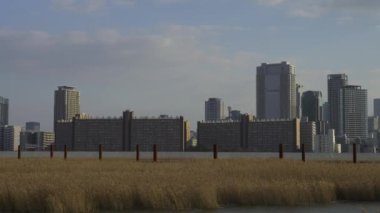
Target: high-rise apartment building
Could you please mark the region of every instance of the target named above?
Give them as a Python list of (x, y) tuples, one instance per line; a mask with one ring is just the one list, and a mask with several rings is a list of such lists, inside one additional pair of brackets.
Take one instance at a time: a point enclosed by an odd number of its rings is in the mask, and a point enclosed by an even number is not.
[(221, 120), (225, 118), (224, 113), (224, 105), (223, 101), (219, 98), (209, 98), (205, 103), (205, 120), (208, 121), (216, 121)]
[(9, 111), (9, 100), (6, 98), (0, 96), (0, 126), (8, 125)]
[(313, 122), (322, 121), (321, 110), (322, 93), (319, 91), (307, 91), (302, 94), (302, 117), (307, 117), (309, 121), (315, 121)]
[(268, 64), (264, 63), (257, 67), (256, 82), (256, 99), (257, 119), (292, 119), (296, 118), (297, 114), (296, 80), (295, 71), (295, 67), (285, 62), (274, 64)]
[(301, 91), (302, 85), (298, 84), (296, 84), (296, 116), (297, 118), (301, 118), (301, 113), (302, 115), (301, 110), (302, 112), (301, 104), (302, 100), (300, 99), (302, 99), (301, 95)]
[(335, 133), (338, 137), (343, 135), (343, 127), (339, 124), (341, 124), (340, 117), (341, 113), (340, 102), (341, 98), (340, 97), (340, 89), (347, 85), (348, 79), (347, 75), (345, 74), (331, 74), (329, 75), (328, 76), (328, 95), (329, 117), (329, 126), (331, 129), (335, 129)]
[(54, 109), (54, 120), (55, 122), (61, 120), (70, 120), (78, 114), (80, 114), (80, 96), (79, 91), (78, 91), (73, 87), (64, 86), (60, 86), (55, 92)]
[(347, 138), (352, 139), (360, 140), (368, 138), (368, 108), (367, 110), (368, 103), (367, 90), (363, 89), (359, 86), (348, 85), (343, 87), (340, 91), (341, 95), (340, 94), (341, 102), (340, 106), (341, 116), (341, 124), (343, 131), (343, 135), (347, 136)]
[(380, 99), (374, 99), (374, 116), (379, 116), (380, 118)]
[(0, 149), (4, 151), (17, 151), (18, 147), (19, 144), (20, 146), (20, 139), (21, 127), (17, 126), (3, 126), (1, 127), (0, 128)]

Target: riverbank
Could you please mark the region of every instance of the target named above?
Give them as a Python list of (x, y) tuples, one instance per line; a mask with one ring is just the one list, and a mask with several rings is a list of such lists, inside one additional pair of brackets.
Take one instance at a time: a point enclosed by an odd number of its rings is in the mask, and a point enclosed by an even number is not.
[(304, 206), (330, 203), (338, 200), (355, 201), (380, 201), (380, 162), (370, 162), (354, 164), (346, 161), (308, 161), (304, 163), (298, 160), (258, 159), (198, 160), (167, 160), (154, 163), (149, 160), (138, 162), (126, 159), (105, 159), (101, 161), (92, 159), (69, 159), (65, 161), (61, 159), (35, 158), (31, 159), (25, 158), (20, 160), (14, 159), (0, 159), (0, 211), (34, 211), (57, 212), (89, 212), (105, 210), (156, 209), (184, 210), (189, 209), (214, 209), (224, 206)]

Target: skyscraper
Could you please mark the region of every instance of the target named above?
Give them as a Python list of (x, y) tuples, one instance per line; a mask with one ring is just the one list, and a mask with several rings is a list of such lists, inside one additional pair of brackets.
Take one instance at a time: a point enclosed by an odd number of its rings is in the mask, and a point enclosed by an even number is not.
[(55, 91), (54, 110), (54, 120), (55, 122), (59, 120), (71, 120), (75, 115), (80, 114), (80, 96), (79, 91), (78, 91), (73, 87), (61, 86)]
[(214, 121), (221, 120), (225, 118), (224, 113), (224, 105), (223, 101), (219, 98), (209, 98), (208, 101), (205, 102), (205, 120), (208, 121)]
[(257, 67), (256, 82), (256, 99), (257, 119), (291, 119), (296, 118), (297, 110), (296, 84), (295, 73), (295, 67), (285, 62), (274, 64), (268, 64), (264, 63)]
[(379, 116), (380, 118), (380, 99), (374, 99), (374, 116)]
[(301, 105), (301, 91), (302, 85), (298, 84), (296, 84), (296, 116), (297, 118), (301, 118), (301, 110), (302, 112)]
[(302, 94), (302, 117), (308, 117), (308, 120), (311, 121), (317, 122), (322, 120), (321, 109), (320, 111), (322, 94), (320, 91), (307, 91)]
[(341, 99), (340, 103), (341, 119), (341, 125), (343, 130), (343, 134), (347, 136), (347, 138), (352, 139), (358, 139), (360, 140), (368, 138), (368, 111), (367, 107), (368, 103), (367, 102), (367, 90), (363, 89), (359, 86), (348, 85), (343, 87), (340, 91), (341, 95), (340, 94)]
[(328, 75), (328, 95), (329, 117), (329, 126), (331, 129), (335, 129), (335, 132), (337, 136), (342, 136), (343, 134), (343, 127), (339, 125), (341, 124), (340, 119), (341, 112), (340, 103), (341, 98), (340, 97), (340, 89), (347, 85), (348, 79), (347, 75), (345, 74), (332, 74)]
[(18, 149), (18, 145), (20, 145), (20, 139), (21, 127), (17, 126), (3, 126), (1, 127), (0, 128), (0, 149), (6, 151), (15, 151)]
[(8, 125), (9, 111), (9, 100), (5, 98), (0, 96), (0, 126)]

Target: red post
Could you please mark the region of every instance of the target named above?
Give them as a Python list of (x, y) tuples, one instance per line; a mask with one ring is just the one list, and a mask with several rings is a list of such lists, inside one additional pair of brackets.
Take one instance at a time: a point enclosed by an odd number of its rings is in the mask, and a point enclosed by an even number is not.
[(357, 159), (357, 152), (356, 147), (357, 149), (356, 144), (355, 142), (353, 145), (353, 163), (355, 163), (356, 165)]
[(304, 163), (305, 161), (305, 148), (304, 144), (301, 144), (302, 160)]
[(139, 145), (137, 143), (136, 148), (136, 161), (139, 161), (140, 157), (139, 149)]
[(156, 162), (157, 160), (157, 146), (155, 143), (153, 146), (153, 161)]
[(218, 149), (217, 144), (214, 144), (213, 147), (213, 158), (216, 159), (218, 158)]
[(283, 144), (279, 144), (279, 158), (282, 159), (283, 159)]
[(21, 148), (19, 144), (18, 147), (18, 159), (21, 159)]
[(51, 144), (50, 147), (50, 157), (52, 160), (54, 153), (53, 155), (54, 151), (53, 148), (53, 144)]
[(68, 159), (67, 158), (67, 146), (65, 143), (64, 148), (64, 160)]
[(102, 160), (102, 146), (103, 145), (99, 144), (99, 160)]

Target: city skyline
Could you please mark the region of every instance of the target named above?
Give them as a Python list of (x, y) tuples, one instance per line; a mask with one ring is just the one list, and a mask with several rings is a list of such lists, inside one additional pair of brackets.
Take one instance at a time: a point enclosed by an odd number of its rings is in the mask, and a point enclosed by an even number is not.
[[(182, 115), (194, 123), (204, 117), (202, 103), (209, 97), (219, 97), (243, 112), (255, 114), (255, 69), (261, 62), (274, 63), (287, 60), (296, 66), (296, 80), (304, 86), (303, 90), (322, 90), (324, 102), (327, 97), (326, 75), (332, 73), (347, 73), (352, 84), (361, 85), (368, 90), (368, 101), (378, 97), (379, 63), (376, 59), (380, 19), (377, 13), (380, 9), (380, 4), (373, 1), (361, 1), (360, 5), (352, 1), (333, 0), (327, 5), (320, 1), (289, 1), (285, 0), (267, 1), (219, 1), (217, 5), (211, 2), (174, 0), (140, 1), (83, 1), (44, 0), (36, 2), (25, 2), (19, 4), (12, 1), (3, 3), (0, 9), (0, 27), (1, 61), (0, 95), (10, 100), (10, 124), (20, 125), (33, 120), (41, 122), (41, 129), (53, 130), (53, 89), (60, 85), (75, 86), (82, 93), (81, 107), (83, 111), (95, 116), (113, 116), (126, 109), (134, 109), (137, 115), (156, 115), (165, 114)], [(369, 116), (374, 111), (369, 107)]]

